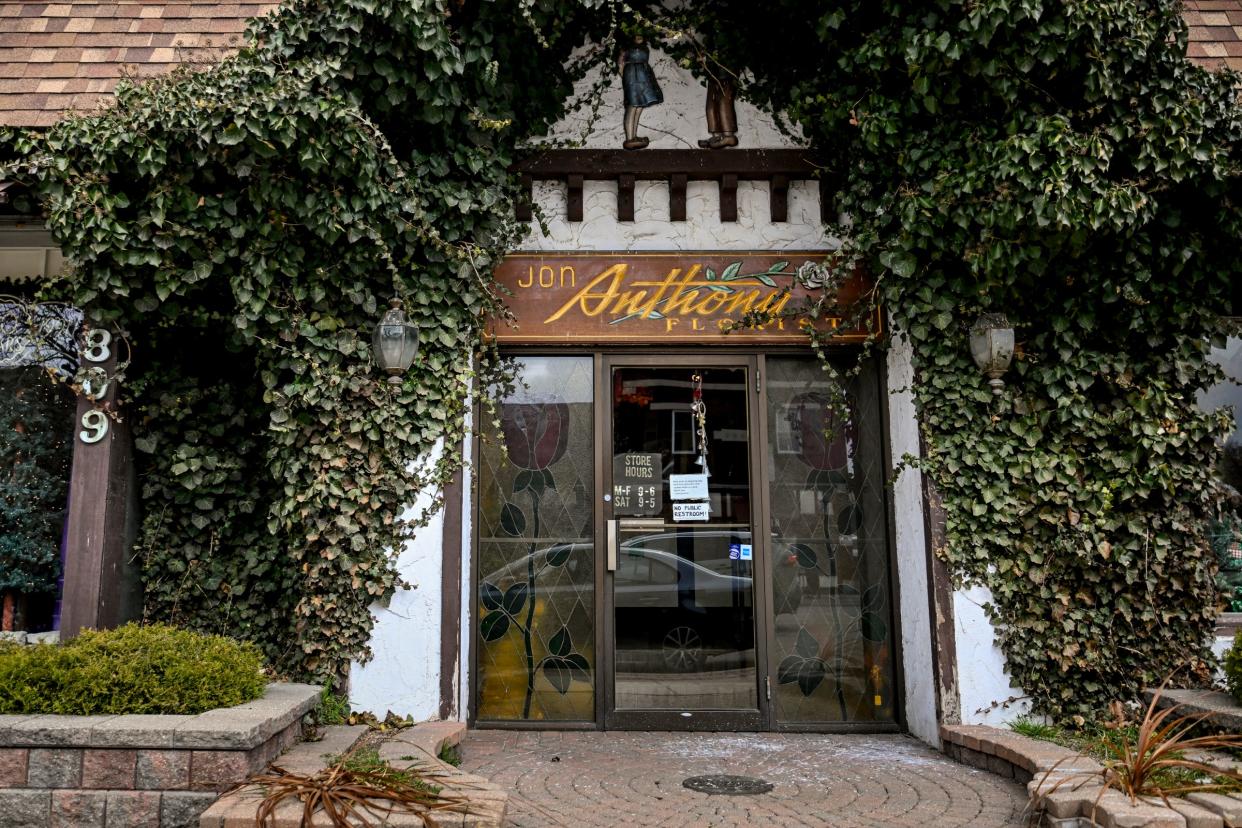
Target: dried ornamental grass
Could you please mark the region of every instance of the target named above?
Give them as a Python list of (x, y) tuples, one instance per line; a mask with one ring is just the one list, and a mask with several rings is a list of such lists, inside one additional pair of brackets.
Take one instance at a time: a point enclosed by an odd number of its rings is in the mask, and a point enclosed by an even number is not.
[(278, 808), (290, 800), (302, 803), (301, 826), (310, 826), (318, 813), (327, 814), (334, 828), (366, 828), (388, 824), (387, 818), (398, 812), (422, 816), (429, 826), (434, 824), (434, 811), (463, 810), (468, 806), (465, 796), (445, 795), (432, 781), (443, 774), (412, 766), (406, 769), (395, 768), (380, 758), (375, 748), (355, 748), (313, 775), (295, 774), (274, 765), (267, 774), (250, 778), (244, 785), (260, 785), (268, 790), (256, 813), (255, 828), (275, 828)]
[(1099, 738), (1097, 745), (1104, 768), (1096, 772), (1070, 773), (1045, 790), (1043, 785), (1065, 760), (1056, 764), (1042, 776), (1039, 794), (1033, 800), (1033, 804), (1071, 782), (1076, 782), (1075, 789), (1096, 782), (1102, 783), (1093, 805), (1092, 820), (1101, 797), (1109, 790), (1116, 790), (1128, 796), (1132, 803), (1159, 798), (1168, 806), (1170, 797), (1196, 792), (1221, 792), (1235, 790), (1242, 785), (1242, 772), (1217, 767), (1186, 756), (1197, 752), (1242, 750), (1242, 734), (1192, 735), (1211, 714), (1177, 715), (1180, 705), (1157, 709), (1165, 684), (1154, 694), (1137, 728), (1122, 726), (1119, 722)]
[(1132, 802), (1142, 798), (1159, 797), (1168, 805), (1168, 797), (1187, 793), (1232, 790), (1242, 784), (1242, 774), (1234, 770), (1218, 768), (1198, 760), (1186, 758), (1187, 753), (1242, 749), (1242, 734), (1191, 735), (1211, 716), (1207, 713), (1192, 715), (1176, 715), (1180, 705), (1157, 709), (1164, 688), (1163, 684), (1155, 693), (1136, 732), (1120, 727), (1103, 735), (1099, 742), (1104, 758), (1105, 789), (1116, 789), (1127, 795)]

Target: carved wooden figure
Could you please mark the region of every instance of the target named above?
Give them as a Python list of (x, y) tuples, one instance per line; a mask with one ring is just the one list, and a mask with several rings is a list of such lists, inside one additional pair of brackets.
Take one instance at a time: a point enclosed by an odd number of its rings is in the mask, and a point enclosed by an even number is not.
[(643, 39), (640, 35), (621, 51), (618, 62), (622, 81), (625, 110), (624, 122), (625, 138), (622, 146), (628, 150), (647, 148), (650, 142), (648, 138), (637, 136), (642, 109), (663, 103), (663, 95), (649, 63), (650, 53)]
[(735, 95), (736, 89), (732, 79), (713, 73), (707, 82), (706, 103), (706, 118), (709, 137), (698, 141), (699, 147), (707, 149), (719, 149), (738, 146), (738, 140), (736, 136), (737, 124), (735, 106)]

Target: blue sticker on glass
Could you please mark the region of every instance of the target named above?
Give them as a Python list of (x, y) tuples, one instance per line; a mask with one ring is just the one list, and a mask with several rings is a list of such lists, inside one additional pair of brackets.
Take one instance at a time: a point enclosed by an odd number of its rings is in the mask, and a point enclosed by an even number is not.
[(752, 546), (751, 544), (740, 544), (740, 560), (749, 561), (753, 559)]
[(736, 544), (730, 544), (729, 549), (729, 560), (739, 560), (743, 553), (743, 549), (749, 551), (749, 546), (743, 547), (742, 545), (734, 543)]

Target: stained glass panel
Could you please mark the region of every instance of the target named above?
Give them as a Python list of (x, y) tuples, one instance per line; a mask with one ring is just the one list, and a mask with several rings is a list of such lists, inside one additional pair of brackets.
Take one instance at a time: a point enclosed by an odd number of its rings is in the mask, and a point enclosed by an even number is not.
[(777, 673), (773, 695), (778, 720), (785, 723), (894, 721), (893, 638), (878, 390), (874, 370), (866, 370), (847, 385), (832, 385), (816, 360), (791, 358), (767, 358), (768, 443)]
[(479, 463), (478, 554), (478, 720), (594, 720), (595, 663), (593, 501), (594, 471), (593, 418), (593, 370), (591, 357), (530, 357), (518, 359), (520, 381), (517, 390), (498, 406), (499, 428), (490, 423), (483, 431)]

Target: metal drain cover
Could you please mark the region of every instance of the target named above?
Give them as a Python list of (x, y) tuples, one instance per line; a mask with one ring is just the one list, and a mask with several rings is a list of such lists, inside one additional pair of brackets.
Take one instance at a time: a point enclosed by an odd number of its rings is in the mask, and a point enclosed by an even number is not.
[(733, 775), (722, 774), (718, 775), (705, 775), (688, 778), (683, 781), (683, 786), (688, 789), (709, 794), (732, 795), (756, 795), (770, 792), (774, 787), (772, 783), (757, 778)]

